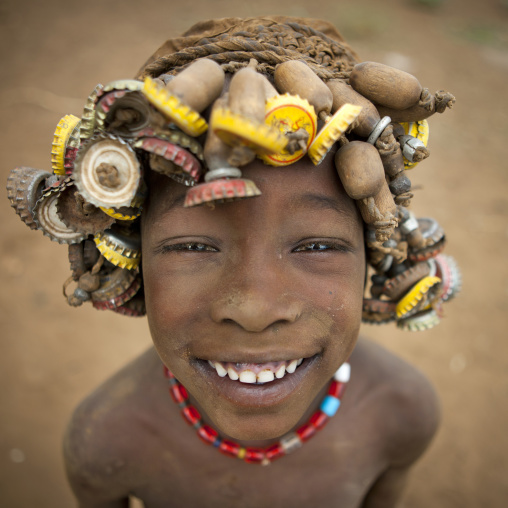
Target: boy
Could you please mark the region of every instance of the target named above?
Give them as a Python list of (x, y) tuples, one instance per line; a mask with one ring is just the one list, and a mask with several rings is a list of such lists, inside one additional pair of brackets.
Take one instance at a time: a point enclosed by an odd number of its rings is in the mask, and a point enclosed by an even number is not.
[[(409, 468), (425, 450), (440, 420), (435, 394), (423, 375), (380, 347), (358, 337), (361, 318), (379, 322), (396, 317), (402, 323), (428, 322), (444, 294), (430, 270), (443, 239), (433, 225), (413, 224), (400, 203), (407, 204), (409, 189), (401, 183), (402, 171), (393, 172), (386, 160), (378, 188), (388, 184), (398, 206), (396, 213), (380, 201), (381, 189), (359, 198), (342, 171), (348, 146), (370, 153), (360, 139), (358, 113), (341, 132), (354, 130), (351, 139), (321, 149), (318, 165), (305, 157), (277, 169), (253, 159), (253, 153), (267, 157), (259, 145), (274, 133), (258, 136), (244, 126), (255, 125), (260, 133), (266, 128), (256, 123), (255, 100), (248, 109), (235, 110), (236, 93), (242, 108), (266, 83), (251, 68), (271, 74), (271, 59), (281, 56), (271, 40), (265, 56), (255, 42), (271, 37), (297, 40), (290, 47), (300, 46), (303, 31), (315, 49), (305, 50), (327, 63), (338, 55), (343, 64), (336, 72), (350, 75), (355, 54), (326, 23), (282, 18), (262, 18), (255, 20), (230, 19), (198, 24), (182, 38), (167, 42), (144, 69), (158, 79), (155, 94), (145, 93), (153, 107), (164, 112), (161, 88), (177, 86), (168, 72), (168, 59), (186, 59), (185, 48), (195, 48), (194, 58), (204, 57), (201, 50), (219, 57), (228, 72), (245, 69), (242, 87), (228, 76), (215, 106), (233, 118), (233, 132), (210, 129), (203, 153), (208, 169), (204, 182), (188, 189), (177, 182), (190, 178), (194, 161), (202, 155), (190, 140), (172, 144), (161, 117), (150, 110), (146, 124), (133, 92), (126, 108), (114, 104), (125, 95), (117, 94), (99, 116), (103, 130), (124, 129), (139, 151), (149, 191), (141, 216), (142, 294), (131, 280), (112, 296), (112, 279), (135, 269), (136, 248), (126, 223), (136, 205), (115, 207), (116, 219), (124, 224), (105, 240), (95, 236), (101, 257), (72, 255), (70, 260), (79, 287), (68, 299), (74, 306), (91, 297), (96, 306), (133, 314), (143, 298), (155, 347), (111, 378), (78, 407), (69, 426), (64, 447), (70, 482), (81, 507), (128, 506), (130, 494), (142, 499), (146, 506), (302, 506), (383, 507), (397, 504)], [(80, 146), (72, 174), (80, 194), (70, 202), (84, 215), (95, 213), (92, 204), (108, 210), (88, 181), (86, 165), (93, 148), (100, 157), (107, 135)], [(122, 148), (116, 138), (106, 160), (92, 164), (103, 195), (124, 190), (122, 164), (129, 165), (130, 149), (124, 149), (121, 161), (110, 154)], [(289, 140), (278, 162), (313, 149), (311, 129), (299, 125), (284, 132)], [(62, 221), (74, 231), (81, 231), (64, 213), (71, 207), (61, 188), (57, 207)], [(376, 267), (370, 299), (364, 302), (366, 262)], [(256, 57), (246, 68), (230, 56), (237, 49), (244, 63)], [(377, 134), (381, 142), (391, 139), (385, 125)], [(319, 117), (328, 127), (335, 121), (327, 111)], [(409, 243), (413, 263), (401, 259)], [(153, 152), (145, 139), (159, 143)], [(286, 92), (275, 76), (278, 92)], [(363, 231), (367, 223), (367, 253)], [(101, 300), (97, 295), (102, 291), (109, 295)], [(196, 429), (185, 426), (181, 416)], [(393, 231), (399, 221), (404, 227)]]

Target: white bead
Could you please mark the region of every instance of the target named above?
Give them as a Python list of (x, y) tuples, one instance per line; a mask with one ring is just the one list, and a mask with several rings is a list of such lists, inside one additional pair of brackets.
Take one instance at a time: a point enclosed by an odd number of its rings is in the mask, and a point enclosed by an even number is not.
[(336, 372), (334, 376), (334, 378), (337, 382), (341, 382), (346, 383), (350, 380), (351, 368), (349, 363), (345, 362), (340, 367)]

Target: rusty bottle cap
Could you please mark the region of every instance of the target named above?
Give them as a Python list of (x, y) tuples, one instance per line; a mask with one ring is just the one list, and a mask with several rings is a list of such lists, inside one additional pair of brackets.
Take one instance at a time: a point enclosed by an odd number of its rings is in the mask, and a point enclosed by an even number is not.
[(62, 189), (56, 205), (58, 216), (65, 225), (74, 231), (87, 234), (92, 235), (110, 228), (115, 221), (115, 219), (98, 208), (91, 204), (86, 202), (82, 196), (77, 191), (77, 189), (73, 184)]
[(85, 233), (77, 232), (68, 227), (60, 218), (58, 214), (57, 204), (61, 191), (69, 186), (73, 185), (72, 180), (68, 178), (62, 181), (58, 181), (44, 191), (41, 197), (37, 202), (34, 209), (34, 219), (38, 228), (42, 231), (44, 235), (61, 244), (69, 244), (78, 243), (85, 239), (87, 235)]
[(27, 167), (18, 167), (11, 170), (7, 182), (7, 194), (11, 205), (24, 223), (31, 229), (38, 229), (33, 217), (33, 211), (37, 201), (42, 195), (43, 189), (46, 187), (45, 180), (51, 176), (49, 172)]
[(110, 136), (101, 135), (94, 137), (81, 147), (75, 161), (74, 177), (77, 188), (86, 201), (98, 207), (102, 206), (107, 208), (114, 207), (129, 206), (136, 194), (140, 180), (140, 165), (132, 148), (123, 139)]

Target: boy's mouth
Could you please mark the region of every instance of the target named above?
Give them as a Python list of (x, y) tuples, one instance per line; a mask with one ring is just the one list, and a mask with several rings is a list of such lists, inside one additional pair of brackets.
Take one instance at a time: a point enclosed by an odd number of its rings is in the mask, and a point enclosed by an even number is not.
[(278, 361), (263, 363), (234, 363), (208, 360), (208, 364), (213, 368), (220, 377), (224, 377), (228, 376), (231, 380), (249, 384), (263, 384), (271, 382), (277, 379), (282, 379), (285, 375), (294, 373), (297, 367), (301, 365), (304, 359), (301, 358), (287, 361)]

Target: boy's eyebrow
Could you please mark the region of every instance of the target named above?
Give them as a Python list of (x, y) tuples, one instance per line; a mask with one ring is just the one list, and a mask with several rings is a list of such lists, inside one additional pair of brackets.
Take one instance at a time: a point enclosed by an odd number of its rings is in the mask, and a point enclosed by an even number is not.
[(326, 195), (309, 192), (298, 196), (293, 200), (293, 204), (297, 206), (308, 206), (310, 205), (322, 209), (331, 209), (342, 215), (343, 214), (354, 215), (354, 212), (348, 204), (342, 200)]
[(174, 208), (178, 206), (183, 206), (185, 199), (185, 194), (182, 194), (176, 197), (173, 197), (167, 201), (164, 205), (164, 212), (167, 212)]

